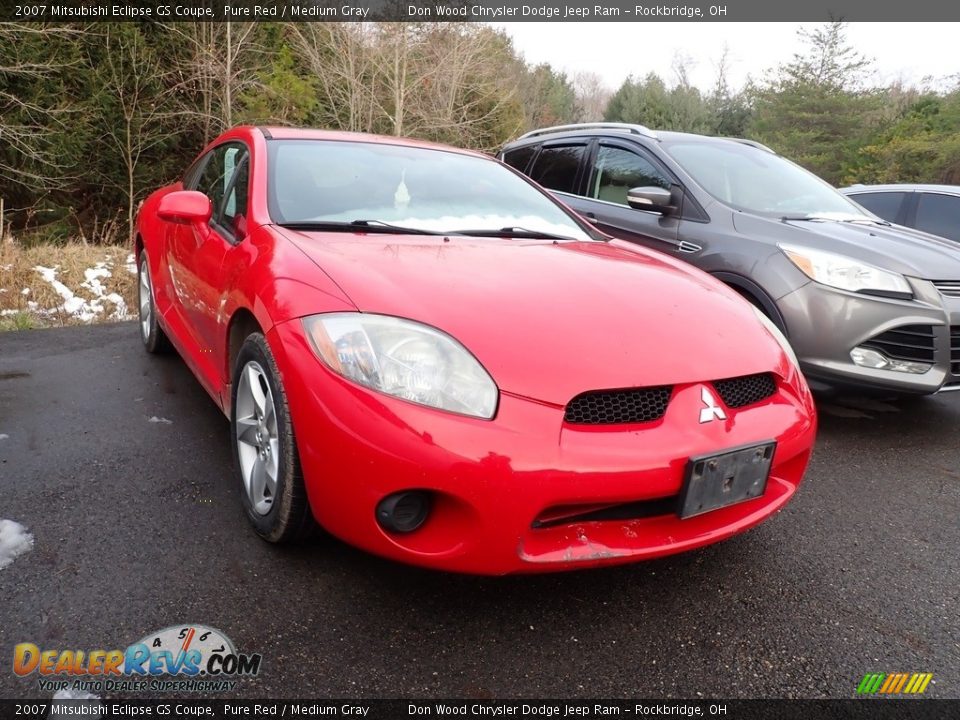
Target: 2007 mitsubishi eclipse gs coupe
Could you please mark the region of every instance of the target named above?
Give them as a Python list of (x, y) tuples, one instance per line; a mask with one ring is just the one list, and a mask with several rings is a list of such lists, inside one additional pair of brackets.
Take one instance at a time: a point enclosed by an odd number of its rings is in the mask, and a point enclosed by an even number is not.
[(214, 140), (177, 183), (152, 193), (139, 212), (136, 234), (141, 338), (150, 353), (172, 344), (230, 421), (241, 503), (256, 532), (271, 543), (297, 538), (315, 526), (371, 552), (417, 565), (480, 574), (562, 570), (645, 559), (703, 546), (746, 530), (781, 509), (798, 487), (810, 455), (816, 423), (813, 401), (785, 339), (771, 323), (721, 283), (680, 261), (602, 235), (519, 173), (482, 154), (396, 138), (309, 130), (240, 127)]

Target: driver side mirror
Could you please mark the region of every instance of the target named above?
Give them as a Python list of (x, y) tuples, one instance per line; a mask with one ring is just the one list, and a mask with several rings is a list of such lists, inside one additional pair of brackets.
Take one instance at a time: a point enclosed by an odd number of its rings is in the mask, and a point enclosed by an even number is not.
[(658, 212), (665, 215), (675, 212), (676, 208), (673, 202), (673, 196), (670, 190), (652, 186), (645, 186), (629, 189), (627, 196), (627, 201), (629, 206), (634, 209)]
[(162, 197), (158, 205), (157, 214), (162, 220), (183, 224), (200, 223), (208, 223), (212, 215), (212, 205), (209, 198), (201, 192), (190, 190), (172, 192)]

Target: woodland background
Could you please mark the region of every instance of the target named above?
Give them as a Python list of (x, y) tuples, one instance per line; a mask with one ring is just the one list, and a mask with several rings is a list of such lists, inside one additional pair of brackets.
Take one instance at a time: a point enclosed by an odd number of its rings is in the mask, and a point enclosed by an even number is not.
[(715, 59), (716, 84), (706, 92), (688, 81), (689, 62), (678, 56), (670, 79), (646, 72), (638, 59), (634, 73), (618, 89), (606, 89), (598, 76), (585, 73), (568, 76), (547, 65), (527, 65), (505, 34), (483, 24), (335, 23), (272, 24), (268, 23), (173, 24), (128, 22), (63, 25), (0, 23), (0, 198), (5, 206), (0, 235), (15, 236), (21, 247), (75, 241), (106, 244), (125, 242), (138, 203), (153, 189), (175, 179), (202, 147), (225, 128), (242, 123), (276, 123), (403, 135), (490, 151), (531, 128), (570, 122), (604, 120), (642, 123), (650, 127), (757, 139), (837, 185), (855, 182), (960, 182), (960, 80), (949, 75), (914, 86), (875, 86), (871, 62), (847, 43), (842, 21), (803, 32), (804, 50), (789, 63), (768, 69), (735, 90), (728, 85), (728, 56)]

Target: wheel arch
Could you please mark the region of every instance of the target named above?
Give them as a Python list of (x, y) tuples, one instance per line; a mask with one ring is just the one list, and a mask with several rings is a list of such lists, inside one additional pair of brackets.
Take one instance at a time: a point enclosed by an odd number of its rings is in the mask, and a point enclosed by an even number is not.
[(251, 310), (245, 307), (239, 307), (234, 312), (228, 325), (225, 359), (224, 375), (228, 385), (232, 383), (233, 368), (241, 347), (246, 338), (257, 332), (264, 333), (264, 328)]
[(788, 328), (786, 322), (773, 299), (769, 296), (763, 288), (748, 278), (736, 274), (721, 271), (712, 273), (714, 277), (723, 282), (759, 309), (789, 338)]

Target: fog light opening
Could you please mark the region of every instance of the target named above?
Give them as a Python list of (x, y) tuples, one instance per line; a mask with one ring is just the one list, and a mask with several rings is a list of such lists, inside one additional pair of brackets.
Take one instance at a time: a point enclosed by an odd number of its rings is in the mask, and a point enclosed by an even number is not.
[(901, 360), (889, 357), (874, 349), (859, 346), (850, 351), (850, 356), (855, 365), (873, 369), (882, 369), (915, 374), (923, 374), (932, 368), (932, 364)]
[(421, 527), (428, 517), (431, 506), (431, 496), (427, 491), (416, 490), (414, 491), (404, 491), (392, 494), (381, 500), (376, 509), (376, 518), (379, 525), (385, 530), (392, 533), (410, 533)]

